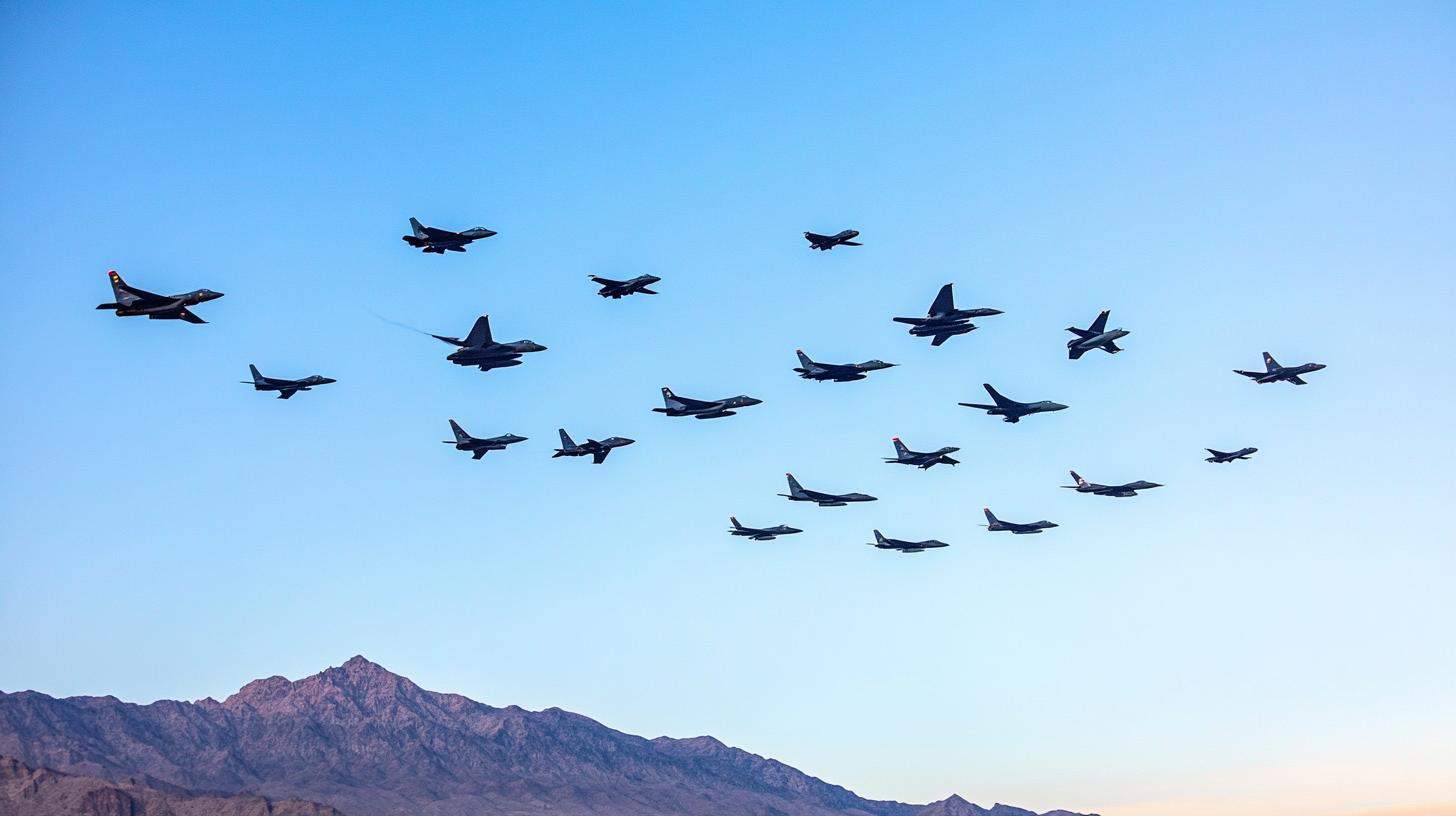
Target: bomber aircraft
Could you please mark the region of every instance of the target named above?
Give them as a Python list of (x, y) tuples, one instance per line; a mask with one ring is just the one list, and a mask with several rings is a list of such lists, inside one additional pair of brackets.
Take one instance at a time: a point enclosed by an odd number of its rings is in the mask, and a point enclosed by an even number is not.
[(947, 455), (958, 451), (959, 447), (947, 446), (931, 452), (919, 452), (908, 449), (898, 437), (894, 437), (892, 441), (896, 451), (896, 458), (884, 458), (885, 463), (893, 463), (916, 466), (922, 469), (928, 469), (937, 464), (945, 464), (953, 466), (960, 462)]
[(1245, 447), (1236, 451), (1230, 452), (1223, 452), (1213, 449), (1205, 449), (1212, 455), (1204, 460), (1207, 462), (1214, 463), (1227, 463), (1236, 460), (1249, 459), (1252, 454), (1257, 452), (1259, 448), (1253, 447)]
[(813, 361), (801, 350), (795, 350), (802, 366), (792, 369), (805, 379), (820, 381), (846, 382), (866, 379), (868, 372), (886, 369), (896, 365), (876, 359), (869, 360), (861, 363), (831, 364)]
[(1160, 484), (1141, 480), (1119, 485), (1106, 485), (1088, 482), (1074, 471), (1069, 471), (1076, 484), (1072, 485), (1063, 485), (1064, 488), (1073, 489), (1078, 492), (1111, 497), (1132, 497), (1137, 495), (1137, 491), (1151, 489), (1164, 486)]
[(875, 541), (868, 545), (885, 550), (893, 550), (903, 553), (918, 553), (928, 549), (948, 547), (947, 543), (934, 539), (915, 542), (886, 537), (878, 530), (873, 530)]
[(108, 274), (115, 298), (115, 302), (99, 304), (97, 310), (114, 310), (115, 316), (144, 316), (154, 320), (177, 319), (196, 324), (203, 324), (207, 322), (189, 311), (187, 307), (224, 297), (222, 293), (212, 291), (205, 288), (175, 295), (160, 295), (127, 285), (115, 270), (110, 270)]
[(985, 410), (988, 415), (1002, 416), (1005, 422), (1016, 423), (1024, 416), (1038, 413), (1064, 410), (1069, 406), (1049, 401), (1041, 401), (1030, 403), (1018, 402), (1005, 397), (999, 393), (989, 384), (982, 383), (985, 389), (994, 401), (992, 405), (961, 402), (962, 406)]
[(522, 354), (547, 350), (546, 348), (528, 339), (510, 342), (496, 342), (492, 337), (488, 314), (477, 319), (469, 334), (463, 339), (439, 335), (430, 335), (441, 341), (460, 348), (447, 356), (447, 360), (462, 366), (478, 366), (481, 371), (520, 365)]
[(1038, 534), (1047, 529), (1058, 527), (1060, 525), (1044, 520), (1027, 523), (1017, 523), (1004, 521), (997, 518), (989, 508), (982, 508), (988, 523), (984, 525), (989, 532), (1008, 531), (1016, 535)]
[(576, 457), (589, 455), (593, 456), (593, 464), (602, 464), (612, 449), (632, 444), (636, 441), (629, 438), (613, 436), (602, 440), (588, 439), (585, 443), (579, 444), (575, 443), (564, 429), (559, 429), (562, 448), (556, 450), (552, 458), (566, 457)]
[(473, 459), (478, 460), (485, 456), (488, 451), (504, 451), (508, 445), (526, 441), (526, 437), (510, 434), (487, 438), (479, 438), (469, 435), (454, 419), (450, 419), (449, 423), (455, 438), (451, 440), (443, 440), (443, 444), (453, 444), (457, 450), (471, 452)]
[(728, 531), (731, 535), (746, 537), (758, 541), (774, 540), (777, 536), (801, 533), (801, 529), (781, 524), (766, 528), (755, 528), (743, 526), (735, 517), (730, 516), (730, 522), (732, 526)]
[(1067, 343), (1070, 359), (1075, 360), (1087, 352), (1099, 348), (1106, 352), (1114, 354), (1123, 350), (1114, 342), (1129, 334), (1129, 331), (1122, 329), (1106, 330), (1106, 324), (1111, 310), (1103, 310), (1087, 329), (1081, 329), (1069, 326), (1066, 330), (1078, 336)]
[(1260, 384), (1284, 381), (1297, 385), (1304, 385), (1308, 383), (1299, 376), (1326, 368), (1326, 364), (1314, 363), (1308, 363), (1296, 366), (1281, 366), (1267, 350), (1263, 355), (1266, 371), (1262, 372), (1235, 370), (1235, 373), (1245, 376)]
[(665, 414), (672, 417), (693, 416), (699, 419), (719, 418), (734, 415), (737, 409), (761, 404), (762, 400), (743, 395), (735, 396), (713, 401), (706, 401), (677, 396), (668, 387), (663, 387), (661, 391), (666, 407), (651, 409), (655, 412)]
[(644, 274), (627, 280), (617, 280), (596, 276), (588, 276), (590, 280), (600, 285), (599, 296), (606, 298), (619, 299), (625, 296), (640, 293), (640, 294), (655, 295), (659, 293), (647, 287), (662, 281), (660, 277), (648, 274)]
[(288, 379), (268, 377), (262, 375), (254, 364), (250, 364), (249, 368), (252, 376), (252, 381), (240, 381), (244, 384), (250, 384), (258, 391), (277, 391), (279, 399), (289, 399), (296, 393), (300, 391), (309, 391), (315, 386), (335, 383), (336, 379), (315, 375), (299, 379)]
[(446, 250), (465, 253), (465, 246), (475, 241), (495, 236), (497, 232), (481, 227), (476, 227), (459, 232), (424, 226), (412, 216), (409, 220), (412, 228), (412, 234), (401, 237), (404, 241), (413, 247), (420, 248), (425, 253), (444, 254)]
[(974, 318), (993, 316), (1003, 314), (1000, 310), (990, 308), (958, 309), (954, 306), (953, 284), (947, 283), (941, 288), (924, 318), (908, 317), (893, 317), (892, 321), (910, 325), (909, 334), (918, 337), (932, 336), (931, 346), (939, 346), (952, 336), (968, 333), (978, 328), (970, 321)]
[(844, 506), (850, 503), (877, 501), (876, 497), (861, 493), (833, 494), (804, 489), (791, 473), (786, 474), (790, 494), (777, 494), (793, 501), (811, 501), (822, 507), (831, 507)]
[(803, 235), (810, 243), (812, 249), (823, 251), (830, 250), (837, 246), (862, 246), (862, 244), (853, 240), (860, 235), (859, 230), (847, 229), (833, 235), (824, 235), (806, 231)]

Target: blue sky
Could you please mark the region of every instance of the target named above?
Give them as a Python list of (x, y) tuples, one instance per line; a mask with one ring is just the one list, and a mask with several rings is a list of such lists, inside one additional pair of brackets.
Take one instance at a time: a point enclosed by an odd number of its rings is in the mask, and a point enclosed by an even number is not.
[[(0, 688), (149, 699), (223, 696), (258, 675), (303, 676), (359, 652), (422, 683), (497, 704), (560, 705), (645, 736), (712, 734), (873, 796), (925, 801), (946, 795), (1127, 814), (1341, 813), (1456, 801), (1451, 505), (1453, 261), (1456, 257), (1456, 15), (1449, 4), (1129, 4), (575, 5), (120, 5), (13, 3), (0, 10), (0, 318), (0, 518)], [(487, 311), (500, 338), (531, 337), (551, 350), (487, 375), (445, 364), (444, 346), (370, 314), (454, 335)], [(118, 319), (100, 312), (109, 268), (152, 291), (221, 290), (201, 326)], [(947, 280), (962, 302), (1006, 311), (938, 350), (906, 336), (889, 316), (920, 313)], [(663, 384), (694, 397), (751, 393), (766, 402), (726, 421), (669, 420), (651, 412)], [(422, 256), (399, 241), (410, 215), (432, 224), (500, 231), (465, 255)], [(1103, 309), (1131, 333), (1124, 354), (1067, 361), (1064, 330)], [(877, 357), (901, 364), (860, 384), (809, 384), (792, 375), (795, 347), (832, 362)], [(955, 405), (980, 399), (983, 380), (1018, 398), (1067, 402), (1071, 410), (1007, 425)], [(556, 430), (639, 439), (601, 467), (549, 457)], [(1249, 385), (1229, 369), (1255, 367), (1266, 348), (1286, 363), (1328, 362), (1307, 388)], [(340, 383), (282, 403), (237, 384), (251, 361), (275, 376), (329, 375)], [(811, 487), (875, 493), (875, 505), (820, 510), (777, 499), (787, 469)], [(531, 441), (477, 463), (443, 445), (449, 416), (477, 434), (522, 433)], [(1069, 467), (1100, 481), (1151, 479), (1168, 487), (1122, 502), (1059, 491)], [(896, 434), (916, 448), (961, 445), (963, 465), (923, 472), (881, 464)], [(585, 276), (661, 275), (660, 297), (602, 301)], [(976, 526), (987, 503), (1008, 519), (1051, 518), (1064, 526), (1039, 538), (991, 536)], [(863, 547), (874, 527), (897, 537), (946, 539), (952, 548), (908, 558)], [(749, 523), (800, 525), (806, 534), (768, 544), (723, 535), (729, 513)], [(799, 233), (861, 228), (864, 248), (810, 253)], [(1219, 468), (1202, 462), (1203, 447), (1259, 446), (1257, 459)]]

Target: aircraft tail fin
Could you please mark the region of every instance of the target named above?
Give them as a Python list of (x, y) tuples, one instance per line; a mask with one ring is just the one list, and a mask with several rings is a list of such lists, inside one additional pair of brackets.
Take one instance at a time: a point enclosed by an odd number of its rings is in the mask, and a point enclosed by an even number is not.
[(735, 529), (743, 529), (743, 527), (739, 521), (734, 516), (730, 516), (730, 522)]
[(1110, 315), (1110, 310), (1102, 310), (1097, 317), (1089, 327), (1089, 334), (1093, 335), (1103, 333), (1106, 329), (1107, 320)]
[(260, 385), (264, 383), (264, 378), (263, 376), (254, 364), (249, 364), (249, 368), (252, 378), (253, 383), (256, 385)]
[(493, 342), (488, 315), (483, 315), (477, 319), (470, 332), (464, 340), (464, 344), (469, 347), (479, 347), (489, 345)]
[(1280, 367), (1279, 363), (1272, 356), (1269, 352), (1265, 351), (1263, 354), (1263, 358), (1266, 366), (1266, 372), (1272, 372)]
[(564, 429), (558, 429), (561, 442), (563, 449), (572, 449), (577, 447), (575, 443)]
[(1204, 448), (1207, 452), (1215, 456), (1224, 456), (1228, 455), (1226, 452), (1218, 451), (1219, 450)]
[(669, 408), (677, 408), (684, 407), (685, 404), (678, 400), (670, 388), (664, 386), (661, 390), (665, 406)]
[(810, 367), (815, 363), (801, 350), (796, 350), (796, 354), (802, 366), (806, 368)]
[(791, 473), (787, 473), (786, 476), (788, 485), (792, 495), (797, 496), (803, 494), (803, 489), (801, 485)]
[(940, 289), (929, 310), (930, 314), (937, 315), (949, 313), (954, 310), (953, 293), (953, 283), (947, 283)]
[(884, 544), (886, 540), (880, 531), (876, 529), (873, 532), (875, 539), (878, 544)]
[(983, 383), (983, 388), (986, 390), (998, 407), (1004, 407), (1013, 402), (1002, 395), (998, 392), (988, 383)]
[(984, 514), (988, 522), (992, 525), (999, 524), (999, 521), (989, 508), (983, 508)]
[(1081, 477), (1076, 471), (1070, 469), (1069, 473), (1075, 482), (1079, 487), (1088, 485), (1087, 484), (1086, 480)]
[(427, 234), (422, 224), (416, 219), (416, 218), (412, 217), (409, 220), (413, 233), (414, 237), (421, 239), (427, 238)]
[(468, 433), (453, 419), (449, 419), (449, 424), (455, 437), (456, 441), (461, 443), (469, 441), (470, 437)]
[(108, 275), (115, 297), (120, 302), (126, 294), (129, 287), (121, 277), (115, 270), (109, 270)]
[(896, 437), (892, 440), (898, 456), (902, 458), (908, 454), (908, 449), (898, 437)]

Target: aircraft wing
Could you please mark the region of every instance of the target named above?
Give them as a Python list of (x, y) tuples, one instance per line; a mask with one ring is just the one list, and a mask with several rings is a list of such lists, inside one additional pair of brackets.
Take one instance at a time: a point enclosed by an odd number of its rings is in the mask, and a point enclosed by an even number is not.
[(422, 228), (428, 239), (438, 241), (442, 240), (459, 239), (460, 235), (455, 232), (426, 226)]
[(204, 324), (207, 322), (185, 308), (179, 310), (178, 317), (187, 322), (195, 324)]
[(1123, 350), (1121, 347), (1117, 346), (1115, 342), (1109, 342), (1103, 345), (1103, 349), (1109, 353), (1117, 353)]
[(1081, 356), (1085, 353), (1085, 349), (1076, 345), (1069, 346), (1069, 359), (1074, 360), (1080, 359)]
[(947, 340), (954, 335), (950, 334), (935, 334), (931, 342), (931, 346), (940, 346)]
[(472, 458), (475, 460), (478, 460), (485, 456), (489, 449), (478, 449), (473, 452)]
[(601, 464), (606, 458), (609, 452), (606, 448), (602, 450), (599, 450), (593, 453), (593, 464)]
[(296, 392), (297, 394), (297, 389), (284, 389), (279, 392), (279, 399), (283, 399), (286, 400), (292, 397)]
[(1289, 378), (1289, 382), (1296, 385), (1304, 385), (1308, 383), (1300, 377), (1296, 375)]

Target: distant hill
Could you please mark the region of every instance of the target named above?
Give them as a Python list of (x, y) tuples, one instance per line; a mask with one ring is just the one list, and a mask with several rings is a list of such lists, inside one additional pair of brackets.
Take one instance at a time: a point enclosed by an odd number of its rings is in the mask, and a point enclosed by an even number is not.
[[(1037, 816), (1030, 811), (998, 804), (988, 811), (955, 797), (926, 806), (865, 799), (781, 763), (725, 745), (712, 737), (646, 739), (610, 729), (586, 717), (554, 708), (532, 713), (515, 706), (494, 708), (458, 695), (430, 692), (360, 656), (297, 682), (278, 676), (253, 681), (224, 701), (125, 703), (113, 697), (54, 698), (37, 692), (0, 693), (0, 754), (17, 758), (17, 767), (49, 768), (90, 781), (67, 781), (70, 786), (115, 784), (123, 796), (172, 795), (181, 801), (198, 791), (293, 800), (286, 807), (325, 807), (317, 811), (274, 809), (271, 814), (333, 816), (335, 808), (350, 816), (605, 816), (962, 816)], [(254, 811), (217, 809), (207, 812), (249, 815)], [(103, 813), (138, 814), (155, 810), (118, 810)], [(193, 813), (174, 805), (177, 816)]]

